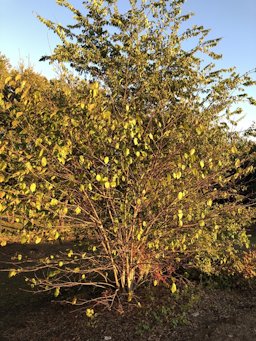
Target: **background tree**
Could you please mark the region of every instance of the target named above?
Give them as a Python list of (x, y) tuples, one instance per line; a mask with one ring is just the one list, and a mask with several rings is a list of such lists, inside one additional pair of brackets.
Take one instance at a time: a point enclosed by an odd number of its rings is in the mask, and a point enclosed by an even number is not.
[[(58, 34), (63, 42), (55, 48), (52, 56), (43, 58), (51, 61), (66, 62), (91, 81), (89, 88), (83, 80), (75, 79), (70, 83), (46, 82), (47, 91), (28, 90), (22, 75), (8, 81), (15, 82), (15, 93), (21, 93), (19, 100), (8, 101), (2, 95), (1, 112), (11, 122), (5, 127), (1, 144), (2, 180), (3, 188), (1, 212), (12, 212), (23, 223), (22, 242), (34, 242), (63, 237), (76, 229), (81, 247), (42, 260), (35, 268), (48, 268), (47, 276), (34, 278), (32, 282), (45, 290), (54, 290), (57, 297), (63, 287), (90, 285), (114, 289), (109, 299), (113, 299), (117, 292), (126, 292), (130, 301), (135, 289), (146, 280), (156, 284), (164, 282), (176, 291), (175, 274), (177, 269), (195, 267), (209, 274), (232, 269), (240, 247), (249, 244), (245, 229), (254, 215), (253, 209), (244, 205), (244, 196), (237, 187), (237, 179), (252, 171), (251, 163), (242, 169), (247, 148), (236, 134), (231, 135), (223, 120), (228, 120), (238, 111), (230, 109), (247, 97), (243, 87), (254, 84), (248, 74), (241, 76), (233, 69), (217, 70), (212, 62), (206, 66), (202, 58), (202, 52), (214, 59), (221, 58), (212, 51), (219, 39), (206, 41), (209, 30), (196, 26), (181, 32), (180, 27), (191, 15), (181, 15), (182, 1), (130, 1), (130, 9), (125, 13), (119, 13), (117, 1), (84, 1), (85, 14), (79, 11), (66, 1), (58, 0), (59, 4), (68, 8), (74, 15), (75, 23), (65, 27), (39, 17), (41, 21)], [(195, 47), (187, 51), (182, 44), (190, 38), (197, 39)], [(45, 106), (47, 93), (55, 92), (62, 88), (61, 99), (53, 96)]]

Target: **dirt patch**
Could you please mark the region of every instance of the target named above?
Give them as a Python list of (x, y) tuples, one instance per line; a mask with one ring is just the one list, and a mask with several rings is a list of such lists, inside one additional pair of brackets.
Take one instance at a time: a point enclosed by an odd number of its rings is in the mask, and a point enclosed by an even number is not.
[[(163, 288), (145, 289), (141, 294), (141, 309), (135, 304), (129, 306), (126, 314), (122, 314), (122, 309), (117, 306), (115, 310), (109, 311), (99, 308), (95, 319), (88, 319), (83, 311), (74, 311), (74, 307), (54, 303), (53, 297), (46, 294), (34, 294), (24, 291), (26, 285), (21, 275), (8, 279), (7, 273), (0, 273), (0, 341), (11, 341), (39, 341), (43, 340), (52, 341), (114, 341), (147, 340), (155, 341), (160, 340), (191, 341), (210, 340), (214, 341), (239, 340), (246, 340), (251, 341), (256, 340), (256, 294), (255, 290), (243, 287), (228, 289), (204, 288), (200, 287), (190, 288), (189, 292), (173, 297), (167, 289)], [(26, 246), (15, 244), (0, 249), (0, 259), (5, 259), (19, 252), (28, 254), (35, 253), (39, 254), (47, 250), (33, 246)], [(60, 247), (65, 249), (65, 245)]]

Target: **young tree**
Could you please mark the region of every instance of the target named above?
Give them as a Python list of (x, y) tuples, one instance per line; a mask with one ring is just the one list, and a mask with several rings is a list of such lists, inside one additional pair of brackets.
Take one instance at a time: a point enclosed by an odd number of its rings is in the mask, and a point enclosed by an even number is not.
[[(217, 70), (212, 62), (206, 66), (201, 54), (214, 59), (221, 58), (212, 51), (218, 40), (205, 40), (209, 31), (198, 25), (182, 32), (182, 23), (190, 18), (190, 14), (181, 15), (183, 0), (158, 0), (130, 1), (130, 10), (121, 14), (116, 0), (89, 0), (84, 2), (84, 14), (65, 0), (58, 0), (59, 5), (67, 7), (74, 16), (75, 23), (66, 27), (39, 17), (42, 22), (59, 35), (62, 42), (46, 60), (70, 63), (72, 67), (92, 83), (87, 89), (80, 80), (67, 85), (59, 101), (44, 106), (46, 93), (39, 91), (29, 92), (19, 76), (8, 81), (16, 83), (15, 92), (22, 94), (11, 102), (2, 96), (0, 113), (8, 116), (9, 124), (5, 126), (1, 141), (1, 181), (3, 185), (1, 211), (12, 212), (25, 225), (21, 241), (28, 242), (64, 237), (64, 226), (69, 232), (75, 229), (81, 242), (80, 248), (42, 260), (41, 266), (51, 269), (44, 278), (33, 279), (33, 283), (48, 290), (54, 289), (57, 297), (62, 287), (90, 285), (110, 288), (127, 293), (130, 300), (135, 289), (145, 281), (152, 281), (155, 285), (163, 281), (176, 291), (175, 272), (178, 268), (196, 267), (207, 273), (217, 273), (235, 262), (238, 247), (249, 244), (244, 227), (252, 220), (254, 211), (243, 203), (244, 198), (237, 188), (237, 178), (252, 171), (250, 163), (245, 169), (240, 166), (245, 162), (240, 157), (246, 153), (236, 134), (231, 135), (223, 122), (237, 112), (231, 109), (246, 96), (243, 89), (253, 83), (248, 74), (241, 76), (233, 69)], [(197, 38), (195, 46), (189, 50), (183, 49), (184, 41)]]

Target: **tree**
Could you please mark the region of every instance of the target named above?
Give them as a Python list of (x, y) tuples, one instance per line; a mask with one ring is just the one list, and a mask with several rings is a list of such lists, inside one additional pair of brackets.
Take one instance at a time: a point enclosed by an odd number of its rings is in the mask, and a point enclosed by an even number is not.
[[(1, 69), (0, 73), (1, 79), (2, 80), (6, 78), (10, 68), (10, 64), (8, 60), (4, 55), (0, 53), (0, 71)], [(1, 90), (3, 86), (2, 83), (0, 84), (1, 88)]]
[[(45, 60), (67, 62), (91, 83), (87, 88), (81, 80), (68, 84), (57, 102), (51, 97), (50, 105), (45, 105), (45, 91), (29, 91), (19, 76), (9, 81), (16, 82), (15, 92), (21, 93), (19, 101), (7, 102), (2, 95), (1, 114), (8, 115), (9, 124), (5, 127), (1, 143), (2, 181), (3, 188), (1, 212), (12, 212), (24, 225), (22, 242), (40, 242), (44, 240), (65, 237), (65, 228), (68, 236), (75, 229), (81, 244), (79, 248), (41, 260), (37, 268), (45, 267), (49, 269), (45, 277), (34, 278), (32, 284), (48, 290), (54, 290), (57, 297), (64, 287), (92, 285), (112, 289), (110, 300), (119, 292), (126, 292), (130, 301), (136, 288), (144, 282), (159, 283), (164, 282), (171, 287), (172, 292), (176, 291), (175, 274), (178, 268), (196, 267), (209, 274), (230, 268), (236, 260), (238, 248), (249, 243), (244, 228), (253, 217), (254, 209), (243, 204), (244, 196), (236, 189), (238, 177), (253, 170), (249, 163), (246, 168), (239, 167), (245, 162), (240, 157), (245, 154), (245, 148), (236, 134), (231, 135), (223, 119), (229, 120), (235, 112), (231, 108), (246, 97), (244, 87), (254, 83), (247, 74), (241, 77), (233, 68), (217, 70), (212, 62), (205, 67), (202, 54), (214, 59), (221, 58), (212, 51), (219, 39), (206, 41), (208, 31), (199, 25), (182, 32), (179, 27), (192, 15), (181, 15), (182, 1), (138, 1), (130, 0), (130, 9), (125, 13), (119, 12), (117, 1), (88, 0), (84, 2), (85, 14), (64, 0), (58, 0), (59, 4), (68, 8), (74, 16), (75, 23), (66, 27), (38, 17), (59, 36), (63, 42)], [(184, 50), (183, 43), (190, 38), (197, 38), (197, 44), (191, 50)]]

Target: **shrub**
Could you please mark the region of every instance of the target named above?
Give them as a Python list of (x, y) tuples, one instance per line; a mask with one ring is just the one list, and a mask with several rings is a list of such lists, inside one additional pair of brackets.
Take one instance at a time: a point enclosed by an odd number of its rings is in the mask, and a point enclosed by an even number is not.
[[(253, 84), (248, 74), (241, 76), (233, 69), (217, 70), (212, 62), (206, 67), (201, 53), (215, 59), (221, 58), (212, 51), (219, 39), (206, 41), (208, 30), (197, 26), (180, 32), (180, 27), (191, 15), (180, 15), (183, 1), (130, 1), (131, 7), (126, 13), (119, 12), (115, 1), (86, 1), (84, 14), (65, 1), (58, 0), (59, 4), (68, 8), (74, 14), (75, 24), (65, 27), (39, 17), (41, 21), (58, 34), (63, 42), (55, 48), (52, 56), (42, 58), (52, 61), (67, 62), (90, 81), (88, 85), (80, 79), (69, 78), (69, 82), (45, 81), (45, 89), (32, 89), (21, 73), (6, 80), (16, 96), (1, 96), (1, 181), (3, 186), (1, 208), (2, 214), (12, 213), (23, 226), (21, 242), (38, 243), (48, 240), (68, 237), (75, 232), (81, 242), (79, 247), (42, 260), (34, 269), (49, 268), (44, 276), (34, 278), (32, 284), (47, 290), (54, 290), (57, 297), (62, 288), (89, 285), (114, 290), (110, 297), (126, 292), (130, 301), (137, 287), (146, 281), (156, 284), (163, 282), (176, 292), (175, 273), (178, 268), (196, 267), (202, 271), (216, 274), (233, 263), (241, 246), (248, 245), (248, 239), (244, 228), (252, 219), (254, 211), (243, 204), (244, 197), (237, 188), (237, 179), (253, 170), (251, 165), (241, 168), (246, 151), (236, 134), (231, 134), (222, 120), (231, 118), (233, 105), (245, 97), (243, 87)], [(184, 50), (183, 43), (192, 38), (198, 41), (191, 50)]]

